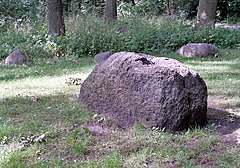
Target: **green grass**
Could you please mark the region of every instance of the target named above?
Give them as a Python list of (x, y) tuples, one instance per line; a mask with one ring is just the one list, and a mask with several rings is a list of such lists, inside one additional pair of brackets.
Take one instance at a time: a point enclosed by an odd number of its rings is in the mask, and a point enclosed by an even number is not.
[(77, 167), (94, 168), (117, 168), (121, 167), (122, 163), (122, 158), (121, 154), (118, 153), (114, 151), (107, 156), (107, 157), (99, 159), (98, 161), (89, 161), (83, 164), (77, 164), (73, 166)]
[[(91, 71), (95, 65), (92, 58), (66, 59), (68, 58), (53, 58), (51, 59), (35, 60), (27, 66), (21, 67), (8, 67), (0, 65), (1, 74), (0, 77), (0, 167), (7, 168), (13, 168), (20, 167), (33, 168), (37, 167), (41, 168), (52, 167), (62, 168), (69, 167), (103, 168), (134, 167), (138, 168), (145, 167), (184, 167), (188, 168), (193, 167), (240, 167), (240, 148), (235, 145), (222, 142), (215, 126), (208, 125), (204, 128), (195, 128), (184, 132), (173, 134), (158, 130), (152, 130), (145, 128), (140, 124), (135, 124), (134, 127), (128, 130), (121, 130), (111, 125), (107, 127), (107, 134), (98, 134), (90, 130), (89, 126), (93, 124), (101, 125), (100, 116), (96, 117), (94, 114), (83, 109), (77, 104), (77, 97), (80, 89), (80, 85), (66, 85), (65, 78), (74, 77), (85, 79)], [(172, 58), (176, 58), (198, 72), (203, 77), (207, 84), (210, 98), (214, 98), (216, 102), (216, 106), (221, 109), (230, 108), (236, 110), (240, 110), (240, 69), (239, 58), (240, 52), (235, 50), (222, 50), (221, 55), (217, 58), (184, 58), (172, 53), (164, 55)], [(40, 136), (45, 133), (45, 141), (41, 142), (30, 142), (27, 146), (23, 146), (19, 143), (22, 137)], [(106, 118), (103, 123), (109, 122)]]

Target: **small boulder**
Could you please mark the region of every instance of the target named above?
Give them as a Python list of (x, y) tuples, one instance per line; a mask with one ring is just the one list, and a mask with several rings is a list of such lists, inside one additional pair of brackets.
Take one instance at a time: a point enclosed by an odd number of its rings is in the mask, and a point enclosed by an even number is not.
[(110, 57), (113, 53), (114, 52), (108, 51), (100, 53), (96, 55), (95, 55), (94, 59), (96, 63), (99, 63), (105, 60)]
[(29, 59), (26, 55), (19, 50), (16, 50), (12, 52), (5, 60), (5, 65), (21, 65), (27, 62)]
[(190, 57), (203, 57), (212, 56), (216, 56), (216, 55), (219, 51), (217, 47), (211, 44), (203, 43), (190, 43), (188, 44), (183, 46), (176, 52), (180, 55)]
[(88, 77), (82, 84), (78, 100), (81, 106), (86, 108), (91, 111), (105, 115), (111, 118), (120, 126), (124, 128), (131, 126), (136, 122), (139, 122), (148, 127), (156, 127), (172, 131), (182, 130), (194, 125), (202, 125), (206, 122), (207, 104), (207, 88), (205, 83), (198, 73), (190, 69), (186, 66), (176, 60), (163, 57), (159, 58), (148, 55), (130, 52), (120, 52), (114, 54), (105, 61), (98, 64)]

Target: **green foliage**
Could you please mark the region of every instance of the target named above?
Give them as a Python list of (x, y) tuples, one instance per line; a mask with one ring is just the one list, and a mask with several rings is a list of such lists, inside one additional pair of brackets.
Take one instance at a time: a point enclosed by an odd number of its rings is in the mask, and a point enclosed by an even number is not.
[(103, 0), (69, 0), (63, 0), (63, 5), (65, 12), (67, 15), (70, 14), (95, 14), (99, 16), (103, 15), (103, 13), (105, 5), (105, 1)]
[(189, 19), (193, 19), (197, 14), (198, 0), (197, 1), (195, 0), (175, 0), (174, 3), (175, 12), (181, 16), (183, 16), (185, 18)]
[(143, 15), (152, 15), (156, 16), (160, 15), (164, 13), (167, 7), (167, 1), (165, 0), (141, 0), (136, 4), (138, 5), (134, 6), (136, 13), (136, 14)]
[(0, 3), (0, 28), (1, 32), (3, 30), (5, 31), (9, 29), (13, 29), (12, 22), (16, 21), (18, 19), (22, 19), (22, 21), (26, 23), (27, 22), (32, 25), (35, 21), (41, 19), (45, 18), (46, 14), (46, 6), (42, 0), (1, 0)]
[(22, 19), (31, 19), (39, 17), (44, 17), (45, 15), (45, 8), (44, 3), (40, 0), (1, 0), (0, 3), (0, 22), (1, 24), (5, 23), (5, 21), (13, 19), (14, 20), (21, 18)]
[(177, 0), (173, 1), (165, 0), (140, 0), (134, 6), (128, 3), (123, 2), (125, 1), (119, 3), (119, 12), (124, 16), (130, 15), (133, 16), (147, 16), (151, 17), (158, 16), (165, 14), (176, 14), (184, 17), (185, 18), (189, 18), (191, 19), (196, 16), (197, 12), (198, 1), (194, 0)]
[(235, 30), (224, 30), (220, 29), (212, 30), (208, 29), (198, 30), (189, 25), (184, 24), (176, 20), (157, 20), (147, 21), (137, 18), (119, 20), (118, 22), (107, 24), (103, 23), (100, 19), (92, 17), (75, 18), (68, 23), (71, 25), (72, 29), (68, 30), (68, 34), (64, 37), (58, 39), (57, 47), (64, 51), (66, 55), (84, 56), (85, 55), (93, 55), (100, 52), (109, 50), (114, 51), (129, 51), (149, 53), (154, 52), (170, 51), (174, 51), (183, 45), (192, 42), (203, 42), (215, 44), (219, 47), (224, 48), (233, 48), (240, 42), (240, 31)]
[[(136, 2), (136, 5), (133, 5), (124, 1), (119, 1), (119, 5), (118, 6), (120, 15), (125, 17), (130, 15), (131, 16), (142, 16), (153, 17), (166, 14), (174, 14), (178, 16), (180, 16), (186, 19), (193, 19), (196, 17), (197, 13), (197, 9), (199, 1), (197, 0), (176, 0), (172, 1), (166, 0), (140, 0)], [(238, 0), (218, 0), (217, 13), (217, 19), (222, 20), (228, 19), (233, 20), (239, 19), (240, 15), (240, 1)]]
[[(118, 14), (121, 16), (141, 16), (154, 17), (159, 16), (165, 14), (175, 14), (183, 17), (189, 19), (195, 19), (197, 12), (198, 1), (194, 0), (140, 0), (136, 1), (134, 6), (130, 0), (118, 0)], [(44, 18), (46, 15), (46, 1), (44, 0), (0, 0), (0, 27), (4, 24), (8, 24), (8, 20), (15, 20), (21, 18), (26, 20), (31, 19), (35, 19)], [(68, 16), (75, 15), (84, 15), (93, 14), (101, 17), (103, 14), (105, 6), (105, 0), (62, 0), (63, 4), (64, 13)], [(221, 20), (228, 19), (235, 20), (240, 18), (240, 0), (218, 0), (217, 17)]]
[(228, 6), (229, 10), (228, 8), (229, 13), (229, 17), (230, 16), (240, 17), (240, 1), (238, 0), (229, 0)]
[(21, 29), (17, 31), (13, 28), (14, 22), (9, 25), (7, 30), (4, 30), (6, 29), (0, 27), (0, 31), (1, 41), (2, 46), (0, 49), (1, 55), (0, 53), (0, 58), (4, 58), (13, 51), (17, 49), (19, 49), (25, 53), (30, 56), (33, 55), (33, 56), (46, 57), (54, 55), (57, 49), (56, 42), (57, 39), (47, 35), (47, 26), (44, 21), (41, 20), (37, 21), (27, 21), (22, 23), (21, 28)]
[(3, 31), (0, 33), (2, 46), (0, 49), (0, 58), (2, 59), (6, 57), (9, 53), (18, 48), (31, 57), (43, 57), (62, 56), (66, 57), (73, 56), (79, 57), (91, 55), (92, 56), (97, 53), (110, 50), (111, 51), (130, 51), (148, 53), (156, 52), (161, 53), (167, 51), (175, 51), (183, 45), (193, 42), (202, 42), (214, 44), (220, 48), (236, 48), (240, 40), (240, 30), (210, 29), (205, 29), (199, 30), (185, 23), (172, 19), (158, 19), (146, 20), (138, 18), (119, 19), (118, 22), (105, 23), (99, 18), (91, 16), (82, 16), (80, 17), (72, 17), (66, 20), (67, 33), (66, 36), (60, 37), (47, 35), (47, 25), (44, 23), (39, 25), (39, 22), (34, 23), (31, 27), (26, 23), (24, 30), (18, 31), (13, 30)]

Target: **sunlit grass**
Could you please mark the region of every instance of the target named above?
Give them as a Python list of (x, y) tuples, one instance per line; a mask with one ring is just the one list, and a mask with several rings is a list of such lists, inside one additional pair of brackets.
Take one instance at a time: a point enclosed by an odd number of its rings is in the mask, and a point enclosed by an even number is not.
[(63, 93), (67, 95), (70, 95), (74, 93), (77, 94), (79, 91), (80, 87), (78, 86), (69, 86), (65, 83), (68, 78), (72, 77), (79, 78), (83, 80), (90, 74), (88, 73), (73, 73), (75, 74), (70, 74), (59, 76), (46, 77), (31, 78), (29, 77), (21, 80), (17, 80), (8, 82), (4, 82), (0, 84), (0, 91), (1, 95), (0, 99), (7, 98), (16, 97), (16, 96), (20, 97), (31, 96), (40, 96), (57, 95), (61, 93)]
[(200, 73), (203, 78), (206, 82), (208, 89), (208, 94), (211, 95), (217, 96), (219, 98), (219, 102), (217, 102), (218, 105), (224, 107), (238, 106), (238, 104), (240, 101), (240, 63), (239, 63), (235, 61), (215, 61), (211, 62), (205, 61), (200, 64), (198, 64), (192, 65), (190, 62), (190, 67)]
[[(29, 66), (21, 67), (14, 67), (12, 66), (8, 67), (4, 66), (0, 66), (2, 70), (0, 77), (0, 100), (6, 98), (14, 97), (37, 96), (41, 96), (56, 95), (61, 93), (66, 94), (70, 94), (70, 95), (74, 92), (76, 93), (80, 89), (79, 85), (78, 87), (69, 86), (65, 83), (67, 79), (71, 77), (75, 78), (79, 78), (83, 80), (86, 78), (91, 71), (94, 65), (92, 59), (81, 59), (77, 61), (65, 60), (60, 61), (54, 59), (45, 62), (41, 61), (38, 64)], [(75, 90), (71, 89), (75, 87)]]
[(18, 67), (14, 66), (8, 66), (0, 65), (1, 70), (0, 77), (0, 81), (10, 81), (26, 78), (28, 77), (35, 78), (47, 76), (59, 76), (73, 73), (85, 73), (90, 72), (94, 65), (94, 62), (92, 58), (68, 58), (70, 59), (62, 58), (51, 58), (41, 59), (33, 58), (32, 63), (30, 63), (26, 66), (22, 66)]

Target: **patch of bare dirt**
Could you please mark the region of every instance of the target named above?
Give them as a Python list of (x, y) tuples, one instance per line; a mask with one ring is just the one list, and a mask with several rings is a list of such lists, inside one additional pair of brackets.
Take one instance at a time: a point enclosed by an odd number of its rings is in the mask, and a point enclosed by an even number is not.
[(87, 126), (89, 127), (87, 127), (89, 131), (92, 135), (96, 137), (97, 140), (102, 140), (100, 141), (106, 140), (106, 141), (110, 139), (110, 136), (111, 132), (110, 128), (107, 127), (101, 124), (97, 123), (93, 123), (89, 125)]
[(96, 120), (92, 122), (87, 125), (87, 127), (89, 131), (92, 135), (96, 137), (96, 139), (102, 141), (106, 141), (110, 139), (110, 135), (114, 132), (118, 131), (122, 131), (123, 129), (117, 125), (116, 124), (115, 122), (110, 119), (106, 117), (98, 116), (98, 118), (94, 119)]
[(83, 125), (79, 125), (78, 128), (80, 128), (80, 129), (84, 127), (87, 128), (90, 134), (91, 135), (95, 137), (96, 141), (95, 141), (93, 146), (89, 147), (92, 148), (85, 154), (81, 157), (85, 160), (94, 160), (104, 156), (112, 152), (113, 145), (112, 147), (108, 142), (111, 140), (112, 136), (114, 133), (123, 131), (123, 128), (119, 127), (115, 122), (110, 119), (106, 117), (100, 116), (102, 115), (97, 115), (93, 121), (84, 126)]
[(232, 144), (235, 144), (236, 143), (240, 145), (240, 129), (238, 129), (233, 132), (234, 133), (223, 135), (222, 137), (222, 141), (225, 142)]

